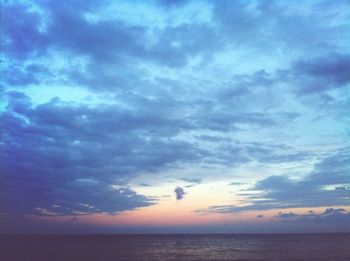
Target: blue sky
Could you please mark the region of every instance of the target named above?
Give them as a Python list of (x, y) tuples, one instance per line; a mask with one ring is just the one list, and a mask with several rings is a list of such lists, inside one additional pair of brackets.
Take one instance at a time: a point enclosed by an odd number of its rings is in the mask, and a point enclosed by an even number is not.
[(1, 80), (0, 121), (1, 125), (0, 158), (0, 220), (4, 225), (1, 232), (54, 232), (66, 231), (85, 232), (222, 232), (247, 232), (350, 231), (350, 148), (349, 144), (350, 72), (350, 1), (78, 1), (2, 1), (1, 16)]

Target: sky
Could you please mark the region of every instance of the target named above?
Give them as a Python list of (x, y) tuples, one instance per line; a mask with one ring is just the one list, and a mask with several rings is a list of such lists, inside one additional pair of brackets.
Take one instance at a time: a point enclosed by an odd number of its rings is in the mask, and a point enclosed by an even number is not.
[(84, 0), (62, 1), (22, 1), (2, 0), (1, 5), (0, 160), (0, 233), (276, 233), (299, 232), (350, 232), (350, 2), (345, 0), (307, 1), (187, 1), (183, 0), (171, 1), (88, 1)]

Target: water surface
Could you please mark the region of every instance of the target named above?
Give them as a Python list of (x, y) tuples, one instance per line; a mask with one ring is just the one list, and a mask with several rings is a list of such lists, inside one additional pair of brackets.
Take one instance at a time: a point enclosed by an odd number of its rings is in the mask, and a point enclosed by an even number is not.
[(84, 260), (104, 260), (108, 261), (117, 260), (132, 260), (139, 261), (148, 260), (152, 261), (161, 260), (258, 260), (277, 260), (282, 261), (287, 260), (350, 261), (350, 234), (302, 234), (256, 235), (209, 235), (10, 235), (0, 235), (0, 260), (5, 261), (19, 260), (24, 261), (52, 261), (60, 260), (65, 261), (73, 260), (77, 261)]

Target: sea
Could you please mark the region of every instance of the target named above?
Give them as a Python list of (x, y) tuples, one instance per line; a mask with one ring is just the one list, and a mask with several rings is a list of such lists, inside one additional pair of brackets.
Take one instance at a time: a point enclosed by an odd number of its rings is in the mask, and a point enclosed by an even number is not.
[(274, 234), (242, 235), (219, 234), (173, 235), (0, 235), (0, 261), (7, 261), (59, 261), (96, 261), (106, 261), (127, 260), (140, 261), (147, 260), (151, 261), (164, 260), (219, 260), (264, 261), (271, 260), (286, 261), (290, 260), (297, 261), (303, 260), (326, 261), (350, 261), (350, 234), (346, 233), (340, 234)]

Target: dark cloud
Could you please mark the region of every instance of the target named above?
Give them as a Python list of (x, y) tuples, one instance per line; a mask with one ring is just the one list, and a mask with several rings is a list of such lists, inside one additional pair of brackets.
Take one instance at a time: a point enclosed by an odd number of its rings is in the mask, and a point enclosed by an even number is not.
[(343, 87), (347, 85), (350, 81), (350, 56), (346, 54), (340, 54), (334, 53), (327, 56), (306, 60), (299, 61), (293, 64), (292, 68), (293, 76), (297, 82), (297, 93), (305, 95), (306, 94), (311, 94), (323, 92), (332, 89)]
[(294, 70), (299, 73), (313, 77), (318, 77), (327, 78), (329, 82), (342, 85), (348, 83), (350, 80), (350, 56), (348, 55), (333, 54), (327, 57), (317, 58), (313, 60), (305, 61), (300, 61), (294, 64)]
[(43, 75), (50, 76), (50, 73), (48, 69), (40, 65), (32, 64), (28, 66), (22, 66), (22, 64), (15, 64), (1, 69), (2, 77), (3, 82), (10, 86), (22, 87), (27, 86), (31, 84), (39, 84), (40, 82), (40, 77)]
[[(23, 4), (17, 3), (11, 5), (3, 4), (1, 10), (1, 24), (2, 34), (1, 41), (3, 52), (9, 54), (13, 57), (19, 59), (23, 59), (29, 56), (29, 54), (35, 51), (42, 53), (47, 45), (47, 40), (43, 34), (39, 31), (39, 27), (41, 20), (39, 14), (34, 12), (30, 12)], [(18, 19), (19, 16), (22, 19)]]
[(257, 218), (263, 218), (265, 216), (263, 214), (259, 214), (258, 213)]
[(277, 216), (275, 217), (283, 218), (287, 218), (296, 217), (297, 215), (292, 212), (286, 213), (279, 212)]
[(348, 190), (350, 187), (348, 186), (342, 186), (338, 187), (335, 187), (336, 190)]
[(145, 183), (141, 183), (138, 185), (145, 187), (151, 187), (152, 185)]
[[(125, 187), (110, 185), (100, 181), (95, 181), (87, 178), (83, 179), (84, 175), (79, 179), (72, 177), (70, 181), (68, 177), (60, 178), (50, 177), (49, 174), (37, 172), (35, 173), (11, 173), (5, 172), (5, 175), (13, 175), (9, 177), (0, 176), (1, 182), (7, 187), (1, 190), (1, 195), (3, 202), (1, 208), (12, 215), (19, 214), (24, 214), (47, 215), (51, 216), (60, 215), (81, 215), (93, 213), (106, 213), (113, 214), (128, 210), (151, 205), (155, 203), (155, 200), (138, 194), (129, 188)], [(59, 173), (52, 173), (58, 176)]]
[(322, 215), (325, 215), (337, 213), (342, 213), (347, 211), (343, 208), (337, 208), (339, 209), (331, 208), (327, 208)]
[(69, 220), (72, 222), (78, 222), (80, 220), (76, 217), (74, 217)]
[(336, 224), (342, 226), (345, 230), (350, 227), (350, 214), (347, 210), (340, 208), (341, 209), (330, 208), (326, 208), (323, 213), (317, 214), (312, 211), (307, 214), (295, 214), (291, 212), (285, 213), (280, 212), (276, 217), (283, 220), (284, 222), (302, 224), (302, 223), (309, 224)]
[(183, 199), (184, 195), (186, 194), (183, 188), (179, 187), (176, 187), (174, 191), (176, 195), (176, 199), (179, 200)]

